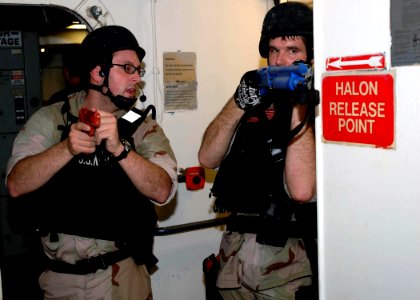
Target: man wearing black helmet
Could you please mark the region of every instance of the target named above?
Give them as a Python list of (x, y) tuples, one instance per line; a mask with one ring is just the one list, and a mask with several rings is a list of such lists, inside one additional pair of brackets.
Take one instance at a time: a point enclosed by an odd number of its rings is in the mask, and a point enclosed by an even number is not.
[[(295, 91), (283, 89), (270, 89), (264, 93), (260, 88), (256, 70), (244, 73), (236, 91), (205, 131), (198, 156), (201, 164), (209, 168), (218, 168), (212, 192), (217, 210), (230, 212), (230, 220), (223, 235), (219, 251), (220, 267), (217, 280), (218, 290), (224, 299), (317, 299), (316, 292), (309, 295), (299, 296), (312, 282), (311, 264), (305, 250), (305, 240), (292, 234), (292, 221), (302, 219), (302, 207), (315, 196), (315, 146), (313, 122), (316, 92), (307, 90)], [(267, 60), (269, 66), (286, 67), (301, 62), (310, 64), (313, 57), (312, 12), (306, 5), (295, 2), (288, 2), (274, 6), (265, 17), (259, 47), (260, 55)]]
[(135, 104), (138, 86), (144, 73), (141, 64), (145, 54), (132, 33), (124, 27), (113, 25), (97, 29), (88, 34), (81, 44), (82, 79), (85, 90), (71, 95), (70, 100), (43, 107), (32, 116), (16, 138), (7, 169), (7, 184), (11, 197), (23, 200), (32, 209), (33, 227), (41, 236), (42, 247), (45, 253), (46, 270), (40, 274), (39, 282), (46, 299), (152, 299), (151, 283), (148, 271), (157, 261), (152, 252), (153, 230), (156, 224), (155, 204), (163, 205), (174, 197), (177, 186), (176, 160), (168, 140), (163, 131), (153, 118), (148, 117), (128, 134), (121, 131), (117, 121)]

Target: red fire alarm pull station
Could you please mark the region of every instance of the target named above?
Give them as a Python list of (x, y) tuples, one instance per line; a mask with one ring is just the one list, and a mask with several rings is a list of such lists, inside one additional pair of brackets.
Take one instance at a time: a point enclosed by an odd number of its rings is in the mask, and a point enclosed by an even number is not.
[(324, 75), (322, 83), (322, 110), (323, 138), (328, 141), (362, 144), (383, 148), (394, 148), (395, 120), (394, 95), (394, 77), (391, 72), (379, 71), (377, 72), (370, 72), (350, 74), (330, 75)]
[(190, 167), (186, 169), (186, 174), (185, 172), (186, 178), (186, 188), (189, 190), (198, 190), (203, 188), (205, 183), (205, 172), (203, 167)]
[(203, 167), (198, 166), (196, 167), (189, 167), (185, 169), (181, 169), (179, 174), (178, 177), (178, 182), (185, 182), (187, 190), (196, 190), (203, 189), (205, 184), (205, 171)]

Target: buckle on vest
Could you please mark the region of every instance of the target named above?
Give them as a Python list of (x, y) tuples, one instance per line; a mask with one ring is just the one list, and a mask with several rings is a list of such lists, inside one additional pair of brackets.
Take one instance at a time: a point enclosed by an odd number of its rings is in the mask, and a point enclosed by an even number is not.
[(104, 259), (104, 255), (100, 255), (96, 257), (92, 257), (82, 260), (76, 261), (75, 265), (76, 267), (82, 269), (80, 270), (92, 271), (90, 270), (95, 271), (99, 269), (103, 269), (103, 270), (107, 269), (108, 265), (106, 263)]

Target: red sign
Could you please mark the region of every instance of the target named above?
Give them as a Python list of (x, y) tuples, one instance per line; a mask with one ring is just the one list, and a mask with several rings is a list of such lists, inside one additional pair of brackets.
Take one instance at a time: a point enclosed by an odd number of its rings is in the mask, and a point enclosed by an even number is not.
[(384, 54), (380, 53), (375, 53), (377, 54), (372, 54), (353, 56), (338, 57), (328, 58), (326, 62), (326, 71), (347, 70), (360, 70), (375, 69), (379, 70), (385, 68), (385, 58)]
[(331, 76), (324, 76), (322, 83), (322, 112), (323, 136), (326, 141), (344, 142), (370, 145), (383, 148), (388, 148), (393, 147), (394, 141), (394, 123), (395, 119), (394, 96), (394, 79), (392, 74), (383, 72), (377, 73)]

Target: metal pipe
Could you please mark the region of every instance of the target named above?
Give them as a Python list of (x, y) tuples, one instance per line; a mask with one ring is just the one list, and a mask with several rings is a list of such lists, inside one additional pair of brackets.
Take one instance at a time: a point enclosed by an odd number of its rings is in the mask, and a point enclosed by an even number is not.
[(212, 219), (208, 220), (183, 224), (165, 227), (159, 227), (154, 229), (154, 235), (157, 236), (164, 236), (172, 234), (200, 229), (218, 226), (227, 224), (229, 217), (222, 217), (220, 218)]

